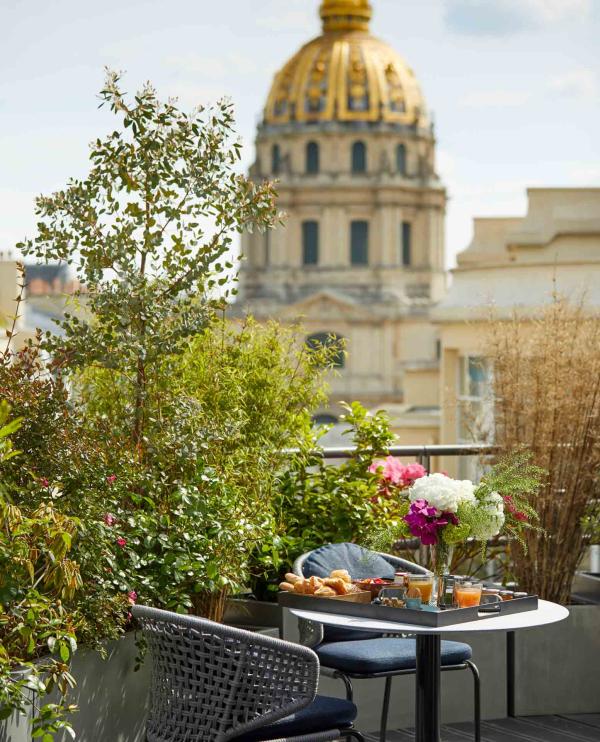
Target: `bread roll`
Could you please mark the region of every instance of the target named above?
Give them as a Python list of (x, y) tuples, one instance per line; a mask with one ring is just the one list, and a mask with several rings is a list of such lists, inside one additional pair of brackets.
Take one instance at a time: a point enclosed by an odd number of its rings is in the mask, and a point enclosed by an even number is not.
[(279, 584), (279, 586), (280, 590), (289, 592), (293, 592), (294, 590), (294, 585), (288, 582), (283, 582)]
[(299, 581), (305, 579), (293, 573), (286, 573), (285, 576), (285, 581), (289, 583), (294, 584)]

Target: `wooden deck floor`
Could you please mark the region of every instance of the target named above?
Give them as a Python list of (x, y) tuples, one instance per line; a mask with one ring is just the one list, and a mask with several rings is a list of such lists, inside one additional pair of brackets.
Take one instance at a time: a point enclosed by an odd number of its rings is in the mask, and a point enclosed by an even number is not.
[[(482, 722), (482, 742), (600, 742), (600, 713), (598, 714), (509, 718)], [(465, 742), (473, 739), (472, 723), (443, 726), (442, 738), (443, 742)], [(406, 742), (415, 738), (410, 730), (388, 731), (387, 742)], [(379, 742), (379, 736), (373, 733), (364, 736), (368, 742)]]

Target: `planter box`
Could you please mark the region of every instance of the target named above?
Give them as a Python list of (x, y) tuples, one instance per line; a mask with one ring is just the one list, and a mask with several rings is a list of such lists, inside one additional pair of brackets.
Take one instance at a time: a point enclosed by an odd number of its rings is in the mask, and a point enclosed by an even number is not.
[(596, 573), (582, 571), (576, 573), (573, 583), (573, 590), (572, 588), (573, 597), (578, 599), (583, 602), (600, 605), (600, 574)]
[(515, 710), (517, 715), (577, 714), (600, 713), (600, 605), (575, 605), (569, 607), (570, 617), (564, 621), (544, 627), (516, 632), (516, 677)]
[[(150, 661), (145, 661), (138, 673), (133, 671), (137, 650), (134, 643), (134, 636), (132, 632), (117, 641), (109, 642), (107, 659), (103, 660), (96, 652), (84, 648), (76, 652), (73, 659), (72, 672), (77, 681), (77, 686), (69, 697), (69, 702), (78, 704), (79, 710), (70, 718), (79, 742), (143, 742), (150, 681)], [(29, 719), (15, 715), (4, 723), (0, 722), (0, 742), (31, 742)], [(71, 742), (71, 737), (66, 734), (56, 737), (57, 742)], [(58, 699), (52, 695), (47, 698), (47, 702), (54, 702)]]
[(282, 608), (277, 603), (237, 598), (227, 600), (224, 617), (224, 623), (249, 630), (259, 630), (277, 638), (281, 635), (282, 625)]

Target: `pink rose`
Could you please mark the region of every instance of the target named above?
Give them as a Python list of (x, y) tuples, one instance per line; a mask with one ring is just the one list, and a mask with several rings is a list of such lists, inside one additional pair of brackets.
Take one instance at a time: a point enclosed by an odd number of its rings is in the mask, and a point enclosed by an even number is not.
[(109, 513), (105, 513), (104, 518), (103, 516), (104, 523), (110, 527), (111, 527), (115, 524), (117, 520), (115, 516)]
[(125, 538), (121, 537), (120, 537), (116, 539), (116, 544), (122, 548), (123, 548), (126, 546), (127, 542)]
[(131, 604), (135, 604), (137, 600), (138, 596), (136, 592), (132, 590), (133, 591), (128, 592), (128, 597), (129, 601)]
[(369, 468), (369, 472), (372, 473), (378, 474), (384, 479), (396, 485), (403, 483), (403, 478), (405, 470), (405, 466), (397, 459), (392, 456), (388, 456), (385, 460), (375, 460)]
[(421, 464), (417, 463), (411, 463), (405, 466), (402, 481), (406, 486), (410, 486), (418, 479), (427, 475), (427, 471)]
[(113, 485), (117, 478), (116, 475), (112, 474), (106, 477), (107, 484)]

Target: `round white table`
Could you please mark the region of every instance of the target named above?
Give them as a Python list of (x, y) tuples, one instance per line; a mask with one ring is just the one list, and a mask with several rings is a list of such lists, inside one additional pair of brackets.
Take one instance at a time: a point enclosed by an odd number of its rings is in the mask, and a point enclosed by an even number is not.
[(292, 609), (292, 613), (300, 618), (343, 628), (392, 633), (402, 632), (415, 634), (417, 639), (416, 662), (416, 693), (415, 738), (416, 742), (440, 742), (440, 695), (441, 635), (463, 632), (488, 631), (500, 631), (513, 632), (518, 629), (542, 626), (563, 620), (569, 616), (568, 608), (540, 599), (537, 610), (502, 616), (487, 615), (484, 619), (437, 628), (416, 626), (412, 624), (408, 624), (329, 614), (321, 612)]

